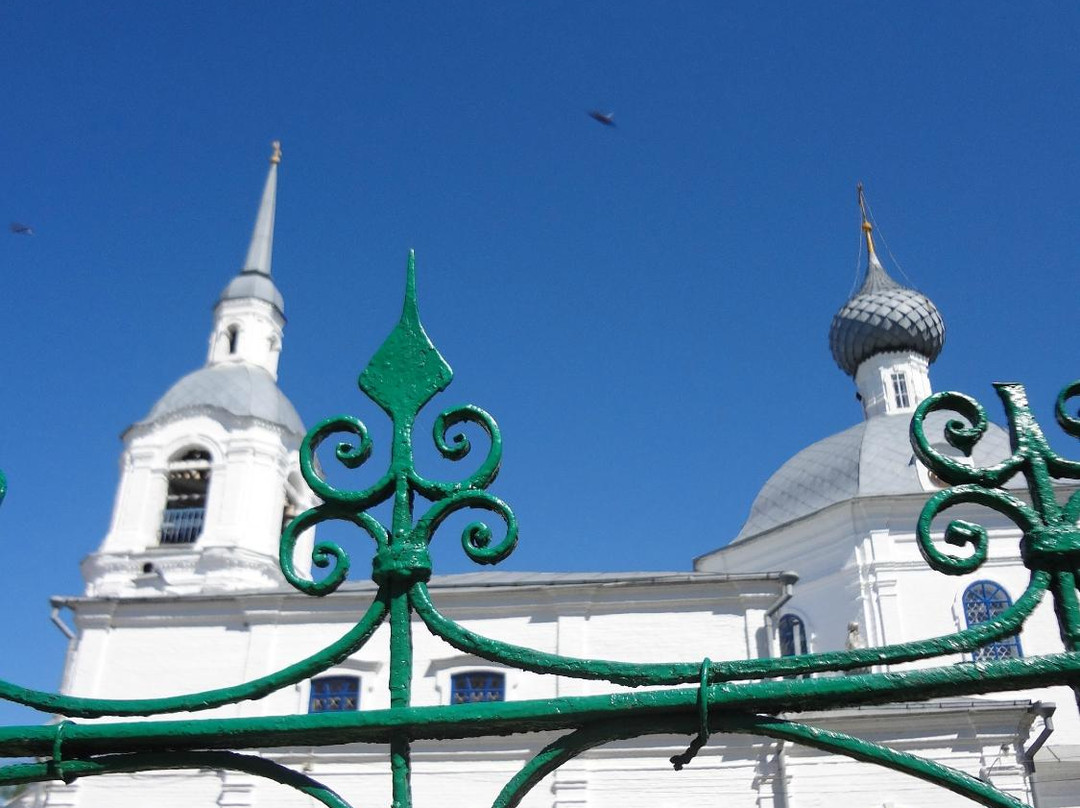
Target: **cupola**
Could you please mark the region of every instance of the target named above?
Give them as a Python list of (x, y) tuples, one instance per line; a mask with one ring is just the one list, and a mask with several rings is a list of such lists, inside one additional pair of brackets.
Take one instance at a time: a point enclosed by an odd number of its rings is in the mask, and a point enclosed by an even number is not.
[(899, 283), (888, 274), (877, 255), (861, 183), (857, 188), (863, 231), (867, 249), (867, 262), (863, 282), (858, 290), (833, 317), (829, 335), (830, 348), (837, 365), (848, 375), (854, 377), (866, 416), (910, 411), (931, 392), (927, 367), (940, 355), (945, 339), (944, 322), (936, 306), (928, 297)]

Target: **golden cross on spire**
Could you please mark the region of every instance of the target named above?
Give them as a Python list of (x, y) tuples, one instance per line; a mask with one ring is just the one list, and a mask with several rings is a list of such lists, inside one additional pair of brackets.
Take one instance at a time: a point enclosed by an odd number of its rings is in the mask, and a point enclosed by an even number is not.
[(860, 181), (857, 185), (857, 198), (862, 220), (862, 228), (866, 239), (868, 252), (871, 257), (876, 257), (875, 249), (872, 236), (873, 227), (869, 220), (864, 195), (863, 185)]
[(275, 164), (280, 164), (282, 155), (281, 142), (276, 140), (272, 144), (272, 154), (270, 158), (270, 163)]

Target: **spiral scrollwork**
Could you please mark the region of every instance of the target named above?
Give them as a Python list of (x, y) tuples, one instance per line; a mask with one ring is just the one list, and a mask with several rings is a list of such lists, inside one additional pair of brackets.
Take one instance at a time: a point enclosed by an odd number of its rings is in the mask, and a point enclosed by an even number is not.
[(279, 548), (279, 563), (284, 576), (292, 586), (309, 595), (324, 596), (336, 590), (347, 577), (351, 562), (348, 553), (334, 541), (318, 541), (314, 544), (311, 557), (313, 565), (320, 569), (329, 569), (328, 573), (319, 580), (304, 578), (297, 573), (294, 561), (295, 549), (301, 534), (319, 524), (330, 520), (349, 522), (359, 527), (375, 540), (377, 547), (384, 548), (388, 543), (388, 532), (375, 518), (366, 513), (344, 511), (330, 504), (325, 504), (303, 512), (289, 523), (282, 532)]
[(434, 504), (416, 524), (410, 536), (414, 542), (430, 542), (435, 532), (445, 519), (455, 512), (468, 508), (476, 508), (494, 513), (502, 519), (506, 529), (504, 537), (492, 545), (493, 532), (487, 524), (479, 521), (471, 522), (464, 528), (461, 539), (463, 548), (470, 559), (479, 564), (495, 564), (507, 558), (516, 546), (518, 538), (517, 520), (508, 504), (487, 492), (467, 490), (457, 492)]
[[(1080, 396), (1080, 379), (1065, 387), (1058, 396), (1055, 406), (1055, 417), (1062, 429), (1071, 436), (1080, 438), (1080, 415), (1070, 415), (1068, 411), (1069, 401)], [(1058, 478), (1068, 478), (1075, 479), (1080, 478), (1080, 462), (1067, 460), (1049, 451), (1047, 446), (1047, 466), (1051, 473)]]
[(330, 484), (322, 475), (316, 459), (316, 453), (321, 444), (331, 435), (343, 433), (355, 436), (355, 443), (342, 441), (337, 444), (334, 454), (337, 460), (348, 469), (355, 469), (362, 465), (371, 455), (373, 444), (366, 426), (358, 419), (349, 415), (340, 415), (325, 419), (310, 430), (301, 443), (300, 452), (301, 471), (306, 482), (317, 495), (328, 502), (333, 502), (359, 509), (369, 507), (388, 498), (392, 490), (393, 480), (391, 474), (386, 474), (372, 486), (363, 490), (340, 489)]
[(987, 489), (977, 485), (960, 485), (936, 494), (927, 501), (920, 514), (916, 531), (919, 549), (927, 563), (935, 570), (950, 575), (961, 575), (975, 571), (986, 561), (989, 547), (988, 533), (983, 526), (963, 519), (952, 520), (946, 527), (943, 541), (953, 546), (973, 545), (971, 556), (961, 557), (943, 552), (936, 547), (931, 534), (932, 523), (936, 517), (949, 508), (966, 503), (985, 506), (1005, 516), (1027, 534), (1041, 525), (1038, 514), (1022, 501), (1004, 491)]
[(1080, 379), (1066, 386), (1060, 393), (1056, 401), (1055, 410), (1056, 419), (1063, 430), (1068, 434), (1074, 437), (1080, 437), (1080, 416), (1070, 414), (1068, 410), (1068, 402), (1072, 399), (1080, 396)]
[(465, 480), (450, 483), (426, 479), (419, 475), (413, 476), (413, 483), (417, 490), (430, 499), (438, 499), (456, 491), (485, 488), (495, 480), (500, 468), (502, 456), (502, 440), (499, 428), (493, 417), (481, 408), (470, 404), (447, 409), (438, 415), (433, 426), (433, 437), (436, 448), (443, 457), (452, 461), (460, 461), (470, 454), (472, 445), (466, 434), (460, 431), (449, 437), (450, 430), (461, 424), (472, 424), (480, 427), (488, 435), (489, 447), (487, 455), (477, 470)]
[(967, 422), (952, 418), (944, 425), (944, 436), (949, 445), (969, 456), (978, 442), (986, 433), (990, 424), (984, 408), (974, 398), (955, 392), (941, 392), (933, 395), (921, 402), (914, 412), (910, 427), (910, 439), (915, 454), (924, 465), (950, 485), (976, 483), (987, 486), (1000, 486), (1017, 472), (1024, 459), (1022, 455), (1015, 454), (993, 466), (977, 468), (941, 453), (933, 447), (926, 433), (926, 418), (931, 412), (950, 411), (963, 417)]

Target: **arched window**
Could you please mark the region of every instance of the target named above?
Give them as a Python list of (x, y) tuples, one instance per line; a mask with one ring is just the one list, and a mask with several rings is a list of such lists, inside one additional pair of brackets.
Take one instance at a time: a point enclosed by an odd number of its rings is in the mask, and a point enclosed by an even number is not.
[(795, 615), (789, 613), (783, 615), (779, 621), (778, 628), (780, 652), (781, 656), (794, 656), (808, 653), (807, 637), (803, 621)]
[(202, 533), (211, 471), (211, 455), (204, 449), (191, 449), (169, 462), (167, 473), (168, 487), (159, 538), (160, 544), (193, 544)]
[(496, 702), (505, 700), (505, 676), (501, 672), (486, 670), (475, 670), (455, 674), (451, 676), (451, 693), (450, 704), (457, 704), (481, 702)]
[(311, 680), (308, 711), (310, 713), (355, 711), (359, 709), (360, 695), (360, 678), (356, 676), (342, 675), (321, 677)]
[[(983, 580), (974, 583), (965, 590), (962, 599), (965, 617), (968, 627), (985, 622), (996, 617), (1012, 605), (1012, 600), (1002, 586), (993, 581)], [(1022, 657), (1022, 651), (1018, 635), (987, 644), (973, 652), (974, 661), (1005, 659)]]
[(230, 325), (226, 332), (228, 343), (228, 351), (231, 356), (236, 353), (238, 345), (239, 327), (235, 325)]

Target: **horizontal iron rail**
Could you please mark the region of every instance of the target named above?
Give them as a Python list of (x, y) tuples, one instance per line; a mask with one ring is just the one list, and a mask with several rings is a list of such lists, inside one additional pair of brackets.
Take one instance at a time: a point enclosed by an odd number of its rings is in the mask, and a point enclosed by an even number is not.
[[(127, 722), (63, 723), (50, 726), (25, 726), (0, 729), (0, 757), (51, 756), (61, 732), (65, 759), (109, 753), (159, 751), (166, 749), (232, 749), (390, 742), (403, 734), (412, 739), (449, 739), (578, 728), (620, 716), (632, 718), (686, 713), (696, 727), (700, 702), (697, 687), (677, 687), (648, 691), (513, 702), (394, 708), (360, 712), (239, 718)], [(891, 703), (1051, 685), (1074, 685), (1080, 681), (1080, 652), (897, 672), (808, 679), (714, 684), (704, 689), (709, 714), (722, 718), (725, 712), (788, 713), (842, 707)]]

